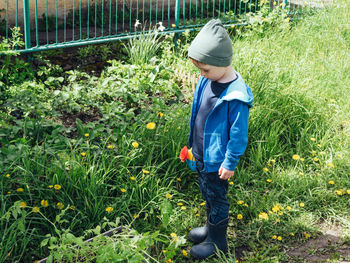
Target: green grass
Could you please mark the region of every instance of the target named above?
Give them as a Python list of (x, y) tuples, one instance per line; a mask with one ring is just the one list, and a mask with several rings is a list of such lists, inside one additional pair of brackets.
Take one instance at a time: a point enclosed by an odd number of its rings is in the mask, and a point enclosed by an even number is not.
[[(29, 114), (19, 121), (3, 111), (0, 129), (3, 161), (0, 169), (1, 196), (0, 200), (1, 214), (0, 229), (1, 243), (0, 261), (11, 262), (20, 259), (26, 263), (49, 255), (48, 246), (38, 247), (48, 233), (59, 238), (58, 247), (68, 247), (63, 232), (67, 229), (76, 236), (81, 236), (87, 230), (119, 218), (121, 225), (127, 225), (141, 233), (159, 231), (159, 236), (148, 244), (153, 246), (146, 251), (155, 261), (163, 262), (169, 258), (176, 262), (188, 262), (188, 258), (182, 255), (182, 250), (188, 251), (191, 245), (183, 240), (189, 228), (198, 226), (204, 222), (205, 213), (196, 178), (178, 158), (179, 151), (187, 142), (189, 130), (190, 98), (187, 85), (179, 94), (182, 79), (173, 72), (175, 66), (189, 72), (197, 71), (184, 56), (177, 55), (170, 44), (165, 41), (162, 47), (163, 53), (154, 66), (144, 65), (132, 66), (114, 62), (103, 72), (100, 78), (84, 76), (74, 72), (59, 85), (40, 81), (28, 83), (21, 87), (36, 99), (35, 107), (22, 108), (20, 86), (9, 86), (11, 103)], [(232, 262), (236, 259), (235, 248), (242, 248), (245, 252), (239, 259), (248, 262), (278, 262), (290, 260), (286, 252), (293, 246), (305, 243), (307, 233), (313, 238), (320, 234), (320, 223), (341, 225), (347, 241), (350, 237), (349, 194), (345, 191), (350, 189), (350, 146), (349, 135), (350, 105), (347, 100), (350, 95), (350, 26), (346, 22), (349, 15), (349, 3), (343, 2), (341, 8), (328, 8), (289, 24), (284, 22), (264, 32), (264, 37), (253, 33), (234, 37), (234, 67), (252, 88), (255, 98), (250, 114), (249, 142), (246, 153), (240, 162), (229, 189), (230, 211), (229, 239), (230, 253), (204, 262)], [(77, 129), (66, 129), (47, 120), (52, 119), (57, 122), (60, 111), (77, 113), (92, 108), (98, 109), (102, 116), (100, 120), (86, 123), (77, 122)], [(10, 207), (17, 201), (26, 201), (27, 208)], [(148, 122), (156, 122), (156, 127), (152, 130), (145, 128)], [(65, 205), (63, 213), (57, 206), (58, 201)], [(268, 214), (268, 220), (259, 218), (259, 213)], [(48, 200), (49, 206), (43, 207), (40, 200)], [(34, 206), (40, 207), (40, 214), (32, 211)], [(177, 233), (177, 242), (171, 237), (171, 233)], [(281, 236), (281, 241), (273, 239), (273, 235)], [(113, 245), (105, 251), (113, 254)], [(60, 185), (62, 189), (56, 190), (53, 185)], [(138, 142), (138, 147), (133, 147), (132, 142)], [(112, 207), (113, 211), (107, 212), (106, 207)], [(131, 111), (120, 102), (126, 102)], [(237, 219), (238, 214), (243, 216), (242, 220)], [(21, 187), (23, 192), (15, 191)]]

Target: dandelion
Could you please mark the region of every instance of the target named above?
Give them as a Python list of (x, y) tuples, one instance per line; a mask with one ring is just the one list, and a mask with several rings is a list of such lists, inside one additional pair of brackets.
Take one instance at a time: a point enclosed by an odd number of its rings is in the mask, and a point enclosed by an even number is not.
[(174, 24), (171, 25), (173, 29), (174, 28), (177, 26)]
[(316, 162), (320, 161), (319, 160), (319, 158), (316, 157), (312, 159), (315, 161)]
[(336, 157), (338, 158), (342, 158), (342, 155), (341, 154), (337, 154)]
[(186, 210), (187, 209), (186, 206), (181, 206), (181, 210)]
[(281, 211), (277, 213), (281, 216), (283, 215), (283, 212), (282, 213)]
[(143, 174), (149, 174), (150, 172), (148, 170), (142, 169)]
[(168, 193), (166, 194), (166, 198), (171, 199), (172, 197), (172, 195)]
[(314, 137), (312, 137), (309, 139), (313, 142), (317, 141), (316, 140)]
[(176, 178), (178, 179), (176, 180), (180, 182), (182, 179), (180, 178)]
[(177, 234), (176, 233), (172, 233), (169, 235), (173, 238), (177, 238)]
[(282, 208), (280, 205), (274, 205), (272, 209), (273, 212), (277, 212), (283, 209)]
[(59, 190), (62, 188), (61, 185), (55, 184), (54, 187), (54, 189)]
[(9, 191), (6, 193), (10, 194), (13, 192)]
[(266, 182), (271, 183), (273, 181), (271, 179), (267, 179)]
[(146, 127), (147, 129), (151, 130), (155, 129), (156, 125), (154, 122), (151, 122), (147, 124)]
[(139, 217), (139, 215), (135, 214), (133, 216), (134, 220), (135, 219)]
[(157, 117), (163, 117), (164, 114), (162, 112), (158, 112), (157, 115)]
[(235, 26), (236, 25), (231, 25), (232, 30)]
[(268, 220), (269, 218), (268, 214), (264, 212), (260, 212), (262, 213), (259, 213), (259, 219)]
[(306, 160), (304, 158), (300, 158), (300, 161), (303, 162)]
[(238, 220), (241, 220), (243, 218), (242, 214), (238, 214), (237, 217)]
[(132, 141), (132, 145), (134, 148), (138, 148), (139, 147), (139, 143), (135, 141), (133, 143)]
[(73, 205), (71, 206), (70, 207), (71, 210), (75, 210), (76, 208), (77, 207)]
[(4, 175), (8, 178), (10, 177), (10, 174), (8, 174)]
[(47, 207), (48, 207), (48, 201), (46, 200), (41, 200), (40, 204), (42, 205), (40, 206)]
[(241, 205), (242, 204), (245, 202), (243, 200), (239, 200), (238, 202), (237, 200), (237, 204)]
[(311, 238), (310, 237), (311, 235), (307, 233), (304, 233), (304, 235), (305, 239)]
[(268, 172), (270, 170), (266, 167), (264, 167), (263, 170), (264, 172)]
[(321, 144), (317, 144), (317, 147), (320, 148), (321, 148)]
[(194, 215), (197, 217), (201, 216), (197, 213)]
[(108, 207), (104, 210), (109, 213), (113, 211), (113, 207)]
[(84, 135), (86, 138), (89, 137), (89, 133), (85, 133)]
[(343, 191), (341, 190), (336, 190), (336, 194), (340, 196), (343, 195)]
[(180, 202), (176, 204), (179, 206), (183, 206), (183, 203)]
[(296, 235), (294, 233), (290, 233), (290, 235), (294, 237)]
[(35, 213), (36, 213), (40, 212), (40, 208), (38, 207), (33, 207), (32, 211)]
[(182, 252), (183, 256), (187, 257), (188, 255), (188, 254), (186, 250), (182, 250)]
[(22, 208), (25, 208), (27, 205), (27, 203), (22, 201), (21, 203), (20, 201), (20, 206), (18, 207)]
[(278, 235), (277, 240), (281, 241), (283, 239), (281, 238), (283, 237), (279, 236)]
[(299, 205), (300, 207), (304, 207), (305, 205), (302, 201)]
[(62, 202), (58, 202), (57, 205), (58, 209), (62, 210), (64, 208), (64, 204)]
[(163, 32), (165, 28), (162, 24), (162, 22), (159, 22), (159, 25), (158, 30), (162, 32), (162, 30)]
[(116, 147), (112, 145), (108, 145), (107, 148), (110, 149), (114, 149)]
[(231, 182), (228, 183), (231, 185), (235, 184), (231, 181)]
[(132, 176), (129, 178), (133, 181), (137, 180), (135, 178), (135, 177)]
[(292, 211), (292, 207), (291, 206), (287, 206), (286, 209), (290, 211), (291, 209)]
[(327, 166), (331, 168), (334, 168), (336, 166), (332, 163), (328, 163)]
[(280, 223), (280, 219), (276, 219), (275, 221), (276, 223)]
[(346, 192), (349, 196), (350, 194), (350, 190), (349, 188)]
[(316, 151), (312, 150), (311, 154), (312, 152), (312, 156), (314, 156), (318, 153)]
[(81, 152), (81, 156), (85, 157), (86, 156), (86, 152)]
[(300, 158), (300, 156), (296, 154), (295, 153), (292, 157), (293, 160), (299, 160)]
[(274, 235), (273, 234), (272, 239), (277, 239), (277, 237), (278, 236)]
[(334, 185), (336, 183), (332, 180), (331, 180), (327, 182), (331, 185)]
[(53, 185), (50, 185), (47, 187), (52, 188), (53, 188)]
[(242, 205), (246, 207), (250, 206), (246, 203), (244, 204)]
[(17, 190), (15, 191), (19, 192), (23, 192), (25, 190), (22, 188), (17, 188)]
[(302, 172), (297, 173), (301, 176), (305, 174)]
[(207, 203), (203, 202), (199, 204), (201, 205), (199, 206), (203, 206)]
[(126, 189), (122, 188), (120, 189), (122, 193), (125, 193), (126, 191)]

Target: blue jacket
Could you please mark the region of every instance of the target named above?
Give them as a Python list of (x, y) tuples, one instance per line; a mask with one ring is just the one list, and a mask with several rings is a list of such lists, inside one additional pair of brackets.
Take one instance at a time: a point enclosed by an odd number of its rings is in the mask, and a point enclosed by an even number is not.
[[(206, 172), (215, 172), (219, 170), (220, 166), (233, 171), (236, 167), (241, 156), (244, 152), (246, 148), (248, 140), (248, 120), (249, 108), (252, 107), (253, 99), (253, 95), (249, 86), (245, 83), (240, 75), (236, 73), (238, 78), (233, 82), (222, 92), (213, 109), (208, 116), (205, 125), (203, 139), (203, 156), (204, 168)], [(196, 87), (193, 99), (191, 118), (190, 125), (191, 128), (189, 140), (189, 147), (192, 147), (194, 122), (201, 103), (203, 92), (206, 85), (210, 84), (210, 80), (201, 76)]]

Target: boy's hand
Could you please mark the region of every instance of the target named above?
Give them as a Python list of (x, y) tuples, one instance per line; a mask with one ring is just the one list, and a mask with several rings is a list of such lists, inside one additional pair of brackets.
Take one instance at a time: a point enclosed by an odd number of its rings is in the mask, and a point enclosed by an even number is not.
[(218, 174), (220, 175), (220, 179), (226, 180), (231, 178), (234, 175), (234, 171), (228, 170), (223, 167), (220, 167)]

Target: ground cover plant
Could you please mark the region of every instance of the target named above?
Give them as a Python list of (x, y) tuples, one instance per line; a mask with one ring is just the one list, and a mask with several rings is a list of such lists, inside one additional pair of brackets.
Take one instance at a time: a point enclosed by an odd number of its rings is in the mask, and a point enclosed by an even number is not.
[[(25, 61), (17, 65), (14, 57), (1, 62), (1, 67), (11, 73), (1, 78), (0, 139), (0, 262), (33, 262), (50, 255), (49, 260), (56, 262), (172, 262), (193, 262), (189, 256), (188, 230), (205, 222), (204, 203), (200, 195), (196, 177), (178, 158), (180, 149), (187, 144), (192, 93), (196, 70), (186, 58), (186, 49), (194, 35), (187, 32), (181, 35), (175, 48), (170, 35), (163, 38), (154, 57), (140, 56), (140, 62), (128, 50), (129, 44), (125, 45), (127, 56), (110, 60), (99, 76), (74, 69), (66, 71), (60, 66), (52, 64), (49, 53), (36, 55), (31, 69)], [(349, 260), (350, 230), (350, 165), (349, 116), (350, 26), (345, 22), (349, 15), (349, 2), (340, 2), (331, 8), (319, 10), (300, 20), (290, 20), (287, 13), (263, 13), (248, 18), (250, 26), (243, 28), (233, 27), (229, 29), (233, 39), (234, 67), (252, 88), (255, 100), (250, 116), (249, 145), (230, 183), (229, 198), (231, 202), (229, 236), (230, 251), (226, 258), (220, 255), (205, 262), (312, 262), (315, 258), (334, 262)], [(309, 242), (328, 238), (324, 229), (338, 230), (339, 236), (336, 242), (321, 248), (309, 246)], [(128, 229), (111, 237), (102, 236), (90, 243), (83, 243), (87, 239), (119, 225)], [(18, 70), (8, 67), (12, 61)], [(303, 247), (307, 247), (307, 252), (299, 253)]]

